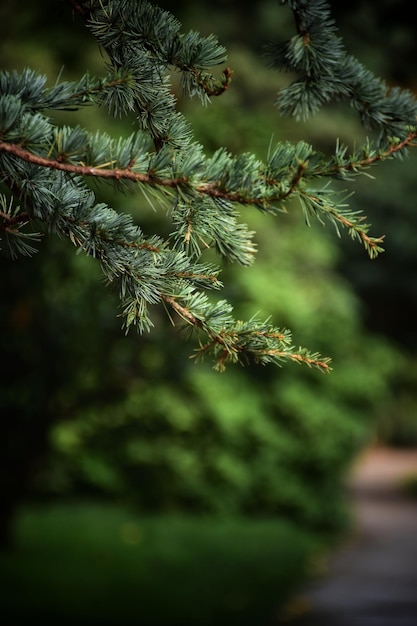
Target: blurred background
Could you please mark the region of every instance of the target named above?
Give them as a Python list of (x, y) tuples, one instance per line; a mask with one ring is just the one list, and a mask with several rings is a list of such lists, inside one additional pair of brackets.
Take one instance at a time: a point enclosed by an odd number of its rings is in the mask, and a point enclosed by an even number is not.
[[(188, 359), (194, 346), (179, 336), (162, 309), (154, 311), (155, 330), (149, 335), (122, 334), (117, 297), (104, 283), (95, 260), (77, 254), (68, 242), (47, 237), (33, 259), (2, 260), (0, 352), (4, 363), (1, 382), (0, 493), (1, 501), (0, 611), (13, 625), (58, 620), (60, 624), (125, 624), (201, 626), (217, 623), (267, 625), (304, 581), (320, 568), (322, 555), (336, 543), (351, 521), (345, 486), (346, 473), (361, 449), (377, 444), (408, 447), (417, 446), (417, 340), (415, 320), (417, 314), (415, 176), (417, 153), (384, 164), (346, 189), (356, 191), (350, 203), (367, 214), (374, 235), (386, 234), (385, 253), (372, 262), (359, 244), (317, 223), (308, 228), (298, 207), (273, 219), (244, 208), (241, 218), (255, 230), (259, 251), (255, 265), (247, 269), (230, 266), (223, 268), (224, 294), (234, 305), (238, 318), (259, 313), (292, 330), (295, 343), (333, 357), (331, 376), (294, 366), (280, 368), (230, 368), (223, 376)], [(228, 49), (233, 78), (229, 91), (206, 107), (178, 96), (180, 106), (208, 154), (224, 144), (234, 153), (250, 151), (265, 159), (270, 141), (304, 139), (323, 151), (333, 153), (337, 138), (353, 147), (365, 136), (348, 106), (329, 107), (307, 124), (280, 118), (273, 104), (277, 90), (292, 78), (264, 68), (262, 44), (293, 35), (292, 14), (276, 1), (207, 0), (158, 3), (176, 14), (186, 29), (215, 34)], [(106, 73), (105, 62), (90, 35), (64, 2), (2, 1), (0, 8), (0, 52), (2, 68), (19, 70), (27, 66), (46, 74), (50, 82)], [(415, 90), (416, 37), (405, 1), (331, 3), (347, 50), (389, 83)], [(147, 233), (170, 231), (165, 213), (152, 211), (141, 195), (116, 195), (111, 186), (95, 186), (98, 198), (135, 217)], [(105, 111), (91, 107), (78, 113), (56, 114), (56, 121), (127, 136), (135, 120), (111, 120)]]

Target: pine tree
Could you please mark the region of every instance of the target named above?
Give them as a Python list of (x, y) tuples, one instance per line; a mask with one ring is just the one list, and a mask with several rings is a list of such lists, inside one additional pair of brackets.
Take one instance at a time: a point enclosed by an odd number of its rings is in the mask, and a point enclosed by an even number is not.
[[(204, 37), (193, 31), (183, 34), (178, 20), (168, 12), (144, 0), (68, 0), (75, 14), (85, 22), (107, 61), (108, 75), (97, 79), (85, 73), (77, 82), (59, 81), (49, 88), (46, 77), (30, 69), (0, 72), (0, 172), (4, 189), (0, 199), (0, 228), (4, 249), (13, 257), (35, 254), (44, 233), (53, 233), (68, 239), (81, 251), (98, 259), (107, 282), (118, 287), (126, 332), (133, 325), (141, 332), (152, 329), (152, 306), (161, 305), (171, 311), (198, 340), (195, 358), (211, 357), (220, 372), (230, 363), (277, 363), (291, 361), (330, 371), (330, 359), (294, 345), (289, 330), (276, 327), (270, 319), (235, 320), (231, 304), (223, 299), (213, 303), (210, 291), (221, 289), (220, 268), (204, 261), (204, 251), (213, 248), (223, 261), (248, 266), (255, 258), (254, 232), (240, 221), (239, 208), (243, 205), (278, 216), (288, 210), (289, 200), (298, 199), (306, 219), (330, 220), (338, 235), (343, 230), (363, 244), (372, 259), (382, 251), (383, 237), (371, 237), (365, 216), (349, 207), (346, 196), (337, 192), (331, 181), (366, 175), (378, 162), (404, 155), (409, 147), (415, 145), (417, 103), (410, 92), (389, 87), (346, 52), (325, 0), (281, 0), (294, 14), (295, 32), (287, 42), (267, 44), (265, 57), (272, 70), (288, 71), (298, 77), (277, 95), (276, 105), (280, 113), (302, 119), (315, 114), (322, 105), (345, 100), (356, 110), (370, 137), (354, 151), (337, 142), (334, 155), (323, 154), (305, 142), (272, 144), (265, 162), (250, 153), (231, 155), (224, 147), (209, 156), (194, 138), (191, 127), (179, 110), (169, 83), (171, 72), (180, 72), (184, 93), (207, 105), (229, 88), (233, 71), (226, 67), (218, 79), (211, 69), (226, 62), (226, 51), (214, 36)], [(121, 192), (139, 188), (152, 204), (168, 213), (173, 226), (170, 236), (146, 235), (132, 218), (97, 200), (86, 179), (109, 180)], [(52, 111), (74, 111), (92, 104), (106, 107), (115, 118), (135, 113), (137, 129), (127, 138), (115, 138), (102, 131), (91, 133), (79, 126), (58, 126), (51, 120)]]

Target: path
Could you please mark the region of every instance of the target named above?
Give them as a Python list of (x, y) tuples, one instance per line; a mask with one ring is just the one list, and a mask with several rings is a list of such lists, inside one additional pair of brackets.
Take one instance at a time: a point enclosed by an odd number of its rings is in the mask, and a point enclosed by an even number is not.
[(406, 474), (417, 474), (417, 450), (409, 451), (378, 449), (367, 452), (359, 461), (351, 479), (352, 504), (356, 522), (356, 529), (351, 541), (338, 553), (330, 561), (327, 575), (310, 586), (300, 599), (298, 606), (304, 607), (302, 616), (282, 622), (291, 626), (417, 626), (417, 499), (407, 499), (399, 487)]

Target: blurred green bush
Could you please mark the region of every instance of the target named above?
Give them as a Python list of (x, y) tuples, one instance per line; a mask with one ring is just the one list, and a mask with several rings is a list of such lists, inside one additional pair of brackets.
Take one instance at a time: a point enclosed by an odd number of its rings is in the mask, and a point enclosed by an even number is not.
[(18, 526), (18, 544), (13, 555), (0, 554), (0, 614), (7, 624), (40, 624), (58, 623), (63, 626), (109, 626), (139, 624), (146, 626), (211, 626), (216, 623), (225, 623), (236, 626), (268, 625), (295, 590), (302, 576), (306, 576), (321, 548), (314, 538), (297, 530), (290, 524), (269, 519), (260, 521), (195, 519), (183, 516), (170, 516), (162, 518), (135, 516), (124, 507), (96, 505), (61, 505), (22, 512)]
[[(257, 231), (258, 259), (252, 268), (224, 267), (229, 298), (239, 316), (270, 312), (277, 324), (291, 327), (295, 342), (332, 356), (334, 370), (329, 377), (299, 367), (231, 369), (222, 376), (187, 359), (193, 347), (188, 341), (179, 342), (170, 320), (159, 311), (154, 313), (155, 332), (148, 336), (122, 335), (117, 296), (102, 283), (94, 260), (76, 254), (62, 241), (45, 241), (35, 260), (2, 261), (0, 351), (6, 364), (0, 392), (3, 442), (8, 441), (8, 452), (1, 455), (2, 471), (17, 495), (36, 508), (17, 517), (18, 549), (14, 556), (0, 558), (1, 603), (15, 618), (19, 610), (33, 622), (51, 617), (79, 624), (83, 616), (116, 622), (142, 613), (150, 624), (187, 625), (183, 604), (189, 603), (191, 625), (261, 623), (260, 614), (285, 601), (304, 575), (324, 536), (326, 543), (348, 523), (344, 485), (345, 473), (357, 451), (375, 438), (404, 443), (417, 442), (415, 341), (408, 333), (409, 354), (384, 321), (387, 302), (371, 307), (376, 295), (391, 287), (409, 295), (407, 307), (413, 310), (412, 275), (415, 252), (411, 234), (414, 225), (412, 184), (402, 188), (399, 170), (395, 197), (388, 195), (389, 181), (365, 182), (356, 197), (359, 205), (368, 207), (376, 231), (387, 231), (388, 266), (369, 261), (363, 251), (317, 224), (307, 229), (297, 208), (274, 219), (245, 211), (244, 219)], [(230, 64), (235, 72), (229, 92), (206, 108), (179, 101), (207, 151), (224, 144), (234, 151), (251, 150), (264, 157), (271, 139), (307, 139), (324, 150), (333, 148), (336, 137), (351, 144), (361, 132), (351, 114), (343, 109), (325, 112), (306, 126), (279, 119), (272, 105), (281, 76), (274, 81), (250, 47), (259, 45), (261, 29), (269, 33), (278, 2), (252, 3), (257, 29), (247, 31), (228, 13), (242, 3), (218, 2), (205, 13), (199, 4), (184, 4), (189, 27), (216, 31), (225, 43), (230, 37)], [(64, 18), (55, 0), (38, 6), (25, 0), (17, 13), (14, 2), (6, 0), (0, 8), (3, 26), (2, 53), (7, 67), (31, 65), (55, 77), (64, 64), (64, 75), (75, 76), (87, 66), (99, 74), (103, 62), (81, 27)], [(99, 186), (95, 191), (120, 210), (133, 213), (147, 232), (170, 230), (169, 219), (152, 211), (141, 196), (114, 196), (111, 187)], [(97, 125), (113, 134), (123, 134), (126, 128), (92, 107), (81, 121), (91, 128)], [(73, 505), (90, 499), (108, 501), (111, 506)], [(130, 507), (129, 516), (113, 506), (119, 501)], [(398, 197), (405, 216), (392, 209)], [(282, 12), (282, 36), (289, 24)], [(26, 606), (21, 601), (21, 589), (27, 594)], [(398, 294), (387, 297), (391, 308)], [(247, 32), (251, 45), (243, 45)]]

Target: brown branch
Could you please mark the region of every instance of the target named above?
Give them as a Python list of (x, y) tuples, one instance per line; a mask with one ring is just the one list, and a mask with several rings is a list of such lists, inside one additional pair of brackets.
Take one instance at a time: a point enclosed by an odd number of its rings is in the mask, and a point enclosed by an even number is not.
[(283, 194), (281, 199), (283, 199), (287, 198), (294, 192), (296, 188), (299, 184), (306, 170), (308, 165), (308, 161), (304, 162), (300, 162), (294, 177), (288, 190), (288, 191)]
[[(127, 169), (115, 168), (111, 169), (67, 163), (37, 155), (25, 149), (20, 145), (0, 141), (0, 151), (6, 152), (27, 162), (43, 167), (63, 171), (77, 175), (117, 180), (130, 180), (134, 182), (169, 188), (176, 188), (189, 182), (189, 179), (182, 177), (171, 179), (165, 179), (157, 177), (151, 174), (142, 174), (131, 170), (131, 163)], [(242, 204), (264, 206), (266, 201), (262, 198), (248, 198), (237, 192), (233, 192), (217, 189), (212, 183), (197, 185), (196, 192), (215, 198), (220, 198)]]
[(192, 325), (196, 327), (202, 328), (203, 324), (201, 320), (192, 314), (187, 308), (182, 306), (175, 298), (164, 294), (161, 295), (162, 300), (171, 306), (176, 312), (179, 316)]
[(51, 159), (34, 154), (18, 145), (0, 141), (0, 151), (6, 152), (15, 156), (25, 161), (39, 166), (62, 171), (82, 176), (91, 176), (99, 178), (103, 178), (120, 180), (125, 179), (140, 183), (155, 184), (162, 186), (174, 188), (188, 180), (184, 177), (176, 179), (163, 179), (155, 177), (149, 174), (143, 174), (134, 172), (130, 169), (108, 169), (97, 167), (73, 164)]
[(278, 358), (288, 358), (301, 364), (304, 363), (311, 367), (316, 367), (326, 373), (330, 373), (331, 369), (327, 359), (321, 360), (305, 356), (298, 353), (282, 352), (273, 350), (265, 353), (272, 356), (276, 356)]
[(343, 170), (347, 171), (354, 170), (358, 168), (364, 168), (386, 159), (392, 156), (406, 147), (417, 147), (417, 144), (412, 142), (417, 138), (417, 131), (412, 131), (402, 140), (400, 142), (391, 144), (386, 150), (378, 153), (371, 157), (366, 157), (361, 160), (347, 163), (343, 165), (336, 164), (324, 170), (319, 170), (315, 171), (316, 175), (324, 176)]
[(5, 231), (10, 229), (14, 226), (24, 226), (29, 223), (31, 218), (29, 214), (25, 212), (11, 217), (8, 214), (1, 211), (0, 213), (0, 217), (4, 220), (3, 224), (0, 224), (0, 230)]
[(365, 244), (371, 249), (377, 249), (378, 244), (382, 244), (385, 237), (384, 235), (377, 238), (368, 236), (366, 231), (360, 227), (360, 222), (367, 218), (365, 217), (358, 218), (358, 223), (353, 222), (343, 215), (334, 210), (331, 206), (325, 205), (321, 205), (320, 199), (313, 195), (308, 193), (303, 194), (316, 204), (323, 206), (323, 209), (336, 220), (341, 223), (344, 227), (350, 230), (354, 230), (360, 237)]
[[(99, 178), (118, 180), (130, 180), (134, 182), (174, 189), (191, 182), (186, 176), (170, 179), (160, 178), (151, 174), (145, 174), (132, 171), (132, 164), (127, 168), (123, 169), (117, 168), (110, 169), (62, 162), (37, 155), (17, 144), (0, 141), (0, 151), (6, 152), (33, 164), (82, 176), (91, 176)], [(289, 189), (284, 193), (278, 193), (267, 198), (246, 196), (238, 192), (234, 192), (217, 188), (213, 182), (201, 183), (195, 187), (195, 192), (215, 198), (222, 199), (244, 205), (258, 206), (265, 209), (274, 202), (279, 202), (291, 195), (299, 184), (304, 174), (308, 169), (308, 162), (302, 162), (298, 167)], [(417, 137), (417, 131), (412, 131), (404, 139), (396, 144), (391, 144), (386, 151), (356, 162), (347, 163), (343, 165), (335, 165), (325, 170), (318, 170), (314, 172), (316, 176), (320, 175), (324, 176), (340, 170), (352, 170), (369, 166), (377, 162), (388, 158), (408, 146), (413, 147), (417, 145), (413, 142)], [(279, 181), (270, 181), (271, 185), (275, 183), (279, 186)]]
[[(214, 334), (209, 331), (202, 320), (191, 313), (189, 309), (181, 305), (174, 297), (162, 294), (161, 297), (164, 302), (172, 307), (182, 319), (193, 326), (203, 330), (207, 333), (210, 339), (206, 344), (200, 346), (199, 354), (206, 353), (216, 345), (222, 345), (223, 349), (217, 357), (217, 363), (221, 370), (225, 367), (225, 363), (230, 357), (233, 352), (236, 353), (241, 349), (237, 346), (233, 347), (225, 339), (224, 335), (230, 336), (232, 334), (238, 336), (239, 332), (233, 329), (232, 333), (228, 332), (221, 332)], [(323, 373), (328, 373), (332, 370), (329, 364), (329, 359), (319, 358), (319, 355), (304, 355), (299, 353), (293, 353), (287, 350), (277, 349), (258, 351), (258, 356), (270, 356), (279, 359), (287, 358), (298, 363), (303, 364), (320, 369)], [(285, 334), (270, 332), (272, 333), (256, 332), (255, 330), (255, 334), (280, 340), (285, 340)], [(256, 358), (256, 353), (252, 356)]]
[(173, 275), (178, 278), (183, 278), (187, 280), (206, 280), (210, 281), (214, 283), (218, 283), (218, 280), (216, 276), (205, 274), (197, 274), (190, 272), (174, 272), (172, 273), (168, 272), (168, 275)]

